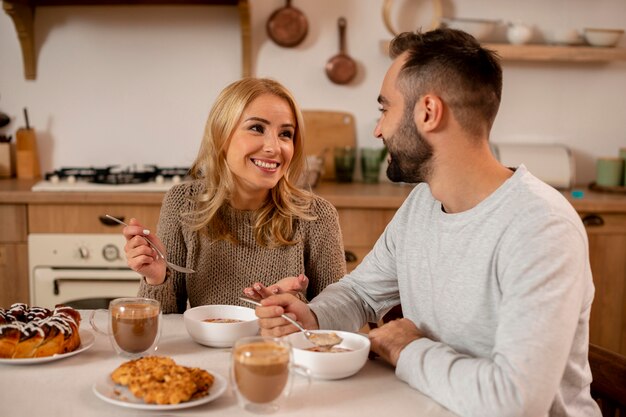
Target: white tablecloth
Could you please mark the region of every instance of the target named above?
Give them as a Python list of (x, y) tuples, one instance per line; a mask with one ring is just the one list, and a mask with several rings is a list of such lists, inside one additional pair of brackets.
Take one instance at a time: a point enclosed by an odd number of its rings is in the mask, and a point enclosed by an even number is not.
[[(81, 311), (82, 318), (81, 331), (91, 331), (95, 337), (95, 343), (91, 348), (73, 356), (50, 362), (27, 365), (0, 364), (0, 417), (41, 416), (52, 417), (119, 416), (166, 416), (201, 415), (232, 416), (253, 415), (240, 409), (230, 388), (219, 398), (211, 402), (187, 409), (162, 411), (129, 409), (106, 402), (96, 396), (92, 390), (95, 381), (104, 377), (125, 360), (115, 354), (107, 337), (92, 330), (88, 322), (90, 311)], [(454, 415), (435, 402), (396, 378), (393, 368), (379, 360), (375, 361), (368, 360), (363, 369), (350, 378), (332, 381), (313, 380), (307, 396), (295, 396), (275, 415), (306, 417), (357, 416), (361, 417), (416, 416), (448, 417)], [(172, 357), (179, 365), (199, 367), (228, 378), (230, 349), (218, 349), (206, 347), (195, 343), (186, 332), (182, 315), (165, 315), (163, 328), (158, 353)], [(105, 323), (98, 321), (105, 328)]]

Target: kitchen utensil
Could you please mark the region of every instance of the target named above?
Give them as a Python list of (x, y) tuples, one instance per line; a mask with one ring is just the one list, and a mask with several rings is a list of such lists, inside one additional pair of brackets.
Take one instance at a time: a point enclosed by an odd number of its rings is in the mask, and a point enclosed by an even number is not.
[[(314, 333), (308, 330), (303, 327), (298, 323), (285, 314), (280, 315), (288, 321), (298, 328), (305, 336), (308, 340), (322, 349), (330, 350), (334, 346), (342, 342), (343, 339), (333, 332), (325, 333), (318, 332)], [(257, 306), (262, 306), (262, 304), (258, 301), (243, 297), (239, 297), (240, 300), (253, 304)]]
[(339, 53), (332, 57), (326, 64), (326, 73), (328, 77), (333, 83), (340, 84), (347, 84), (356, 76), (357, 70), (356, 62), (346, 53), (345, 42), (345, 32), (347, 25), (347, 20), (343, 17), (338, 18), (339, 42), (340, 49)]
[[(147, 243), (149, 244), (166, 263), (171, 269), (184, 273), (195, 273), (195, 271), (191, 269), (185, 267), (179, 266), (173, 263), (168, 261), (166, 257), (162, 252), (153, 242), (146, 238)], [(128, 224), (112, 216), (105, 214), (106, 217), (120, 224), (125, 226), (129, 226)]]
[(269, 37), (278, 45), (284, 47), (294, 47), (301, 43), (305, 38), (308, 32), (308, 22), (304, 14), (298, 9), (291, 6), (291, 0), (286, 0), (286, 5), (283, 7), (274, 11), (268, 20), (266, 26), (266, 30)]
[(40, 171), (36, 137), (35, 130), (30, 127), (27, 109), (25, 107), (24, 112), (26, 127), (18, 129), (16, 133), (16, 143), (15, 147), (16, 153), (17, 178), (24, 179), (32, 179), (40, 177)]
[[(382, 12), (383, 21), (388, 31), (395, 37), (401, 32), (404, 30), (396, 30), (392, 22), (391, 15), (393, 3), (393, 0), (384, 0)], [(436, 29), (440, 26), (440, 22), (442, 15), (442, 0), (431, 0), (432, 4), (432, 12), (433, 14), (430, 26), (430, 30)], [(399, 14), (402, 14), (402, 10)]]

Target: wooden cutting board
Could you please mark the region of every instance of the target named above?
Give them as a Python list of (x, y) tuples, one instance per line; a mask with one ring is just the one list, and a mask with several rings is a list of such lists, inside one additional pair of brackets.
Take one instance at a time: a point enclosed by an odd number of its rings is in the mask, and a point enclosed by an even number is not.
[(314, 110), (303, 110), (302, 113), (304, 118), (305, 128), (305, 155), (323, 155), (324, 159), (324, 173), (321, 178), (328, 180), (335, 179), (333, 149), (336, 147), (343, 147), (347, 146), (356, 147), (356, 133), (354, 116), (346, 112)]

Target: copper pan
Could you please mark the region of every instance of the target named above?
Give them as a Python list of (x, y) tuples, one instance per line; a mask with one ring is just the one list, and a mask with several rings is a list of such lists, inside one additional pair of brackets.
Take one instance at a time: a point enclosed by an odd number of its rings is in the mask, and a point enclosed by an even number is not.
[(266, 26), (268, 36), (278, 45), (284, 47), (294, 47), (301, 43), (305, 38), (308, 32), (308, 22), (304, 14), (298, 9), (291, 6), (291, 0), (286, 0), (286, 5), (274, 11), (268, 20)]
[(340, 84), (346, 84), (353, 80), (357, 72), (357, 67), (356, 63), (345, 51), (345, 33), (347, 22), (344, 17), (339, 17), (338, 22), (340, 51), (327, 62), (325, 67), (327, 76), (333, 83)]

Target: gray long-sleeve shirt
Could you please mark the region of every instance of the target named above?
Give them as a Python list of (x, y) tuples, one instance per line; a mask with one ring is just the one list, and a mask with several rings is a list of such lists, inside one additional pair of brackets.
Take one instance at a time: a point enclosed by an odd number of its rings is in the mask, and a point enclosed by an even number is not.
[(498, 190), (471, 210), (447, 215), (426, 184), (417, 185), (360, 266), (339, 282), (328, 287), (310, 304), (322, 328), (357, 330), (365, 321), (377, 321), (393, 305), (401, 303), (403, 314), (427, 335), (403, 348), (396, 369), (397, 377), (462, 416), (599, 416), (600, 412), (589, 392), (591, 376), (588, 360), (588, 325), (594, 290), (589, 262), (587, 236), (577, 213), (562, 195), (533, 176), (522, 166)]

